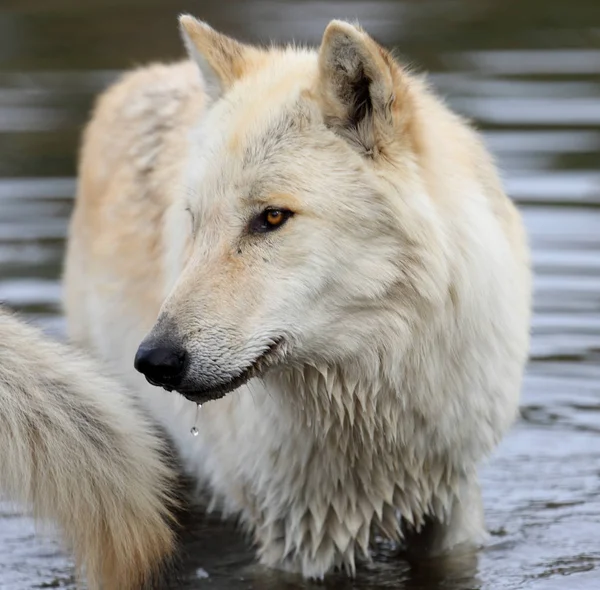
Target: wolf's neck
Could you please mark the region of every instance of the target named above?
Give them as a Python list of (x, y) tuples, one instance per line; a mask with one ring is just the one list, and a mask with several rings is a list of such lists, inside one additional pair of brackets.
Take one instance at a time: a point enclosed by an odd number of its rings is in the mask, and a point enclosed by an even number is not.
[[(304, 367), (286, 371), (274, 376), (277, 391), (269, 390), (270, 403), (279, 404), (282, 411), (292, 418), (286, 422), (287, 428), (280, 431), (285, 438), (278, 442), (278, 448), (292, 449), (288, 461), (305, 478), (313, 477), (322, 486), (329, 476), (331, 485), (343, 484), (347, 490), (371, 490), (365, 495), (379, 498), (388, 511), (383, 524), (390, 527), (396, 522), (395, 509), (399, 508), (410, 522), (422, 522), (425, 507), (434, 501), (433, 510), (444, 519), (450, 502), (457, 475), (451, 466), (437, 457), (429, 435), (423, 429), (423, 415), (401, 383), (394, 383), (392, 373), (384, 369), (385, 357), (381, 354), (379, 365), (373, 363), (370, 370), (358, 361), (343, 367)], [(297, 454), (298, 447), (309, 450), (303, 455)], [(415, 505), (411, 503), (415, 497), (419, 499)]]
[(401, 407), (381, 364), (367, 368), (358, 362), (347, 364), (343, 367), (338, 365), (303, 366), (283, 371), (275, 376), (278, 397), (298, 419), (306, 427), (322, 436), (330, 432), (339, 434), (343, 431), (359, 431), (362, 435), (371, 439), (384, 428), (390, 437), (395, 429), (390, 422), (394, 422), (395, 414)]

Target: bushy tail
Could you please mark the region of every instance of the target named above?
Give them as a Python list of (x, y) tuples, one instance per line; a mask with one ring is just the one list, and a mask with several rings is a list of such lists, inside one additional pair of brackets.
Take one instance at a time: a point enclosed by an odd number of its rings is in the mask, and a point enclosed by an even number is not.
[(32, 507), (35, 518), (53, 521), (60, 526), (80, 568), (84, 570), (90, 588), (108, 590), (127, 590), (151, 586), (161, 567), (170, 560), (175, 544), (173, 525), (175, 474), (167, 465), (164, 448), (152, 426), (135, 407), (132, 395), (116, 383), (100, 374), (98, 369), (89, 359), (65, 346), (49, 340), (38, 331), (0, 309), (0, 495)]

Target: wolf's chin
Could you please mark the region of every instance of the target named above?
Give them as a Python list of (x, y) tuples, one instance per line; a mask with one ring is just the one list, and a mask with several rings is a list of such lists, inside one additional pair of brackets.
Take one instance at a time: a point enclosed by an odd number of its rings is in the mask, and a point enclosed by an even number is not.
[(283, 359), (284, 355), (284, 338), (277, 338), (249, 365), (236, 376), (227, 381), (224, 381), (217, 384), (202, 388), (184, 387), (174, 390), (189, 400), (199, 404), (218, 399), (239, 388), (253, 378), (262, 376), (271, 368)]

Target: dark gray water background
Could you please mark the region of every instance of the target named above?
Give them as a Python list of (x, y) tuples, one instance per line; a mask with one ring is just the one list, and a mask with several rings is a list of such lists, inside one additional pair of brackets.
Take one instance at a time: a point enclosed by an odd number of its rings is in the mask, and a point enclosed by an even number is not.
[[(356, 18), (383, 43), (396, 47), (403, 59), (431, 72), (434, 84), (456, 110), (474, 119), (497, 158), (510, 195), (518, 202), (530, 234), (535, 272), (535, 308), (531, 356), (523, 392), (521, 418), (482, 473), (486, 514), (493, 541), (474, 563), (457, 562), (447, 567), (410, 567), (393, 554), (381, 555), (372, 567), (361, 570), (355, 582), (333, 577), (327, 588), (454, 590), (600, 590), (600, 2), (596, 0), (388, 0), (323, 2), (135, 0), (0, 0), (0, 298), (57, 336), (62, 335), (59, 276), (66, 228), (74, 191), (75, 159), (79, 136), (94, 97), (124, 69), (153, 60), (166, 60), (182, 56), (175, 16), (182, 11), (192, 12), (220, 29), (249, 40), (296, 40), (317, 43), (330, 18)], [(194, 526), (186, 588), (245, 589), (309, 588), (308, 584), (251, 567), (252, 555), (232, 530), (200, 517)], [(13, 590), (46, 587), (72, 587), (71, 563), (54, 540), (36, 538), (31, 520), (0, 503), (0, 589)]]

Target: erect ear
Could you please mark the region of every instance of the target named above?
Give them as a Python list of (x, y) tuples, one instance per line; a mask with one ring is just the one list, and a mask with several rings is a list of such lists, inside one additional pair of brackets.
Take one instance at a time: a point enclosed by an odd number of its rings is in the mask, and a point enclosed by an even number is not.
[(204, 22), (200, 21), (189, 15), (182, 15), (179, 19), (181, 34), (189, 56), (196, 62), (200, 69), (206, 85), (206, 90), (212, 100), (217, 99), (232, 86), (235, 81), (242, 77), (250, 70), (257, 67), (265, 54), (263, 50), (239, 42), (215, 30)]
[(326, 123), (337, 132), (367, 154), (374, 157), (393, 139), (396, 132), (394, 111), (397, 92), (402, 82), (400, 70), (389, 53), (359, 28), (343, 21), (333, 20), (326, 28), (319, 53), (319, 73), (318, 90)]

